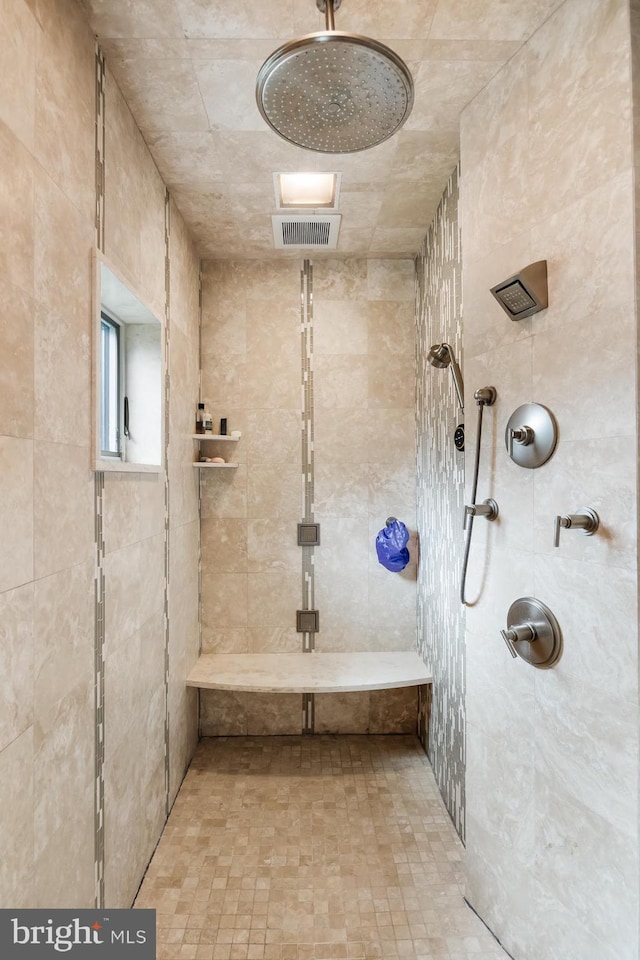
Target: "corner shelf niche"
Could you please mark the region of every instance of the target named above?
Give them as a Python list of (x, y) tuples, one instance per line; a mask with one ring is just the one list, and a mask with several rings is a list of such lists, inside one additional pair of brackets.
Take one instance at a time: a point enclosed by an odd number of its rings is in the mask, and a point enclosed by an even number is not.
[[(199, 441), (212, 441), (237, 443), (240, 438), (226, 435), (210, 434), (192, 434), (191, 439)], [(195, 461), (193, 467), (199, 469), (217, 468), (228, 469), (234, 469), (240, 465), (234, 462), (220, 463), (215, 463)]]

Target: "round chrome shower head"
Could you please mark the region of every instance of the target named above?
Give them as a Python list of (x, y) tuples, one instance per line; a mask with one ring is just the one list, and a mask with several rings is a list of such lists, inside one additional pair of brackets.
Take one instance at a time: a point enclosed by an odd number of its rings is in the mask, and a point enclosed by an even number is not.
[(440, 368), (446, 368), (451, 362), (452, 357), (448, 344), (443, 343), (432, 345), (427, 356), (428, 362), (435, 367)]
[[(288, 42), (271, 54), (259, 71), (256, 88), (257, 103), (263, 117), (276, 133), (290, 142), (308, 149), (325, 153), (350, 153), (370, 148), (391, 137), (402, 125), (410, 114), (413, 103), (413, 82), (410, 72), (400, 57), (382, 43), (360, 35), (327, 29)], [(327, 0), (327, 23), (333, 23), (333, 5)]]

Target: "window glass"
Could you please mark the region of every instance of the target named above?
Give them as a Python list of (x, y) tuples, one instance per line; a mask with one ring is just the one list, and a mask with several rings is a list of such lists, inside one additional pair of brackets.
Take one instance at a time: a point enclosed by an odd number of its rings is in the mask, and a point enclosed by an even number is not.
[(101, 452), (103, 456), (120, 457), (120, 330), (118, 324), (102, 311), (101, 316), (101, 387), (102, 391), (100, 427), (101, 435)]

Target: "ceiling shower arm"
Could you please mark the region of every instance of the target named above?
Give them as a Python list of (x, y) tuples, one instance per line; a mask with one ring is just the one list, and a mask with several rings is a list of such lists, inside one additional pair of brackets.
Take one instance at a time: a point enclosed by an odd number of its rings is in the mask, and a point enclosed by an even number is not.
[(326, 31), (334, 31), (335, 29), (334, 4), (334, 0), (326, 0)]
[(335, 22), (334, 13), (340, 6), (341, 0), (316, 0), (318, 9), (326, 15), (326, 31), (335, 31)]

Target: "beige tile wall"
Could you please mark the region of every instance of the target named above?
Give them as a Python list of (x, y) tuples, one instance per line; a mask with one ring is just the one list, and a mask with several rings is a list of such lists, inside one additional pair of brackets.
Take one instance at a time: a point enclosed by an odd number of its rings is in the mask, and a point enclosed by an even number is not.
[[(321, 626), (315, 642), (318, 651), (415, 650), (415, 582), (412, 569), (402, 576), (388, 573), (376, 562), (374, 536), (391, 513), (415, 528), (414, 368), (413, 323), (414, 278), (412, 261), (317, 260), (314, 264), (314, 321), (315, 517), (321, 524), (321, 545), (315, 551), (315, 593)], [(301, 559), (295, 531), (302, 512), (301, 424), (300, 262), (206, 262), (203, 280), (202, 393), (210, 407), (216, 431), (220, 417), (228, 417), (230, 429), (241, 429), (243, 439), (232, 449), (220, 446), (215, 452), (239, 462), (238, 470), (202, 471), (202, 619), (204, 652), (296, 652), (302, 649), (302, 636), (295, 631), (295, 612), (302, 602)], [(203, 692), (203, 733), (300, 732), (301, 698), (262, 697), (274, 705), (259, 712), (245, 695)], [(362, 727), (363, 706), (356, 695), (342, 699), (335, 709), (350, 733)], [(333, 724), (325, 700), (318, 715), (322, 730)], [(365, 728), (380, 721), (370, 717), (367, 696)]]
[[(95, 241), (95, 53), (93, 36), (76, 2), (29, 3), (11, 0), (0, 5), (0, 32), (6, 41), (0, 64), (0, 353), (0, 681), (3, 693), (0, 709), (0, 838), (0, 906), (91, 906), (94, 901), (94, 478), (90, 468), (91, 257)], [(165, 630), (164, 626), (165, 504), (164, 477), (108, 475), (104, 495), (106, 599), (106, 689), (105, 828), (107, 900), (109, 906), (129, 906), (165, 819)], [(170, 646), (169, 708), (170, 800), (174, 797), (195, 743), (196, 719), (194, 694), (185, 692), (183, 677), (198, 652), (197, 588), (198, 503), (188, 438), (198, 383), (198, 259), (175, 208), (171, 212), (171, 424), (169, 454), (171, 566), (169, 578)], [(161, 317), (165, 310), (164, 187), (126, 106), (110, 76), (107, 83), (106, 253)]]
[[(628, 5), (617, 0), (567, 0), (463, 113), (461, 140), (465, 370), (466, 389), (490, 382), (498, 389), (498, 402), (488, 413), (483, 452), (482, 495), (495, 497), (502, 511), (496, 524), (475, 525), (469, 594), (478, 601), (467, 610), (467, 855), (469, 900), (517, 960), (620, 960), (637, 956), (638, 858), (637, 757), (638, 753), (636, 457), (636, 326), (629, 22)], [(556, 613), (564, 634), (564, 656), (553, 670), (539, 671), (510, 658), (499, 635), (511, 601), (528, 594), (540, 598)], [(550, 462), (534, 472), (521, 469), (507, 459), (503, 440), (506, 420), (518, 405), (534, 400), (550, 406), (559, 423), (559, 444)], [(491, 298), (488, 288), (533, 260), (549, 261), (549, 310), (524, 321), (512, 323)], [(553, 548), (553, 516), (590, 505), (599, 512), (603, 528), (591, 539), (565, 530), (558, 550)]]

